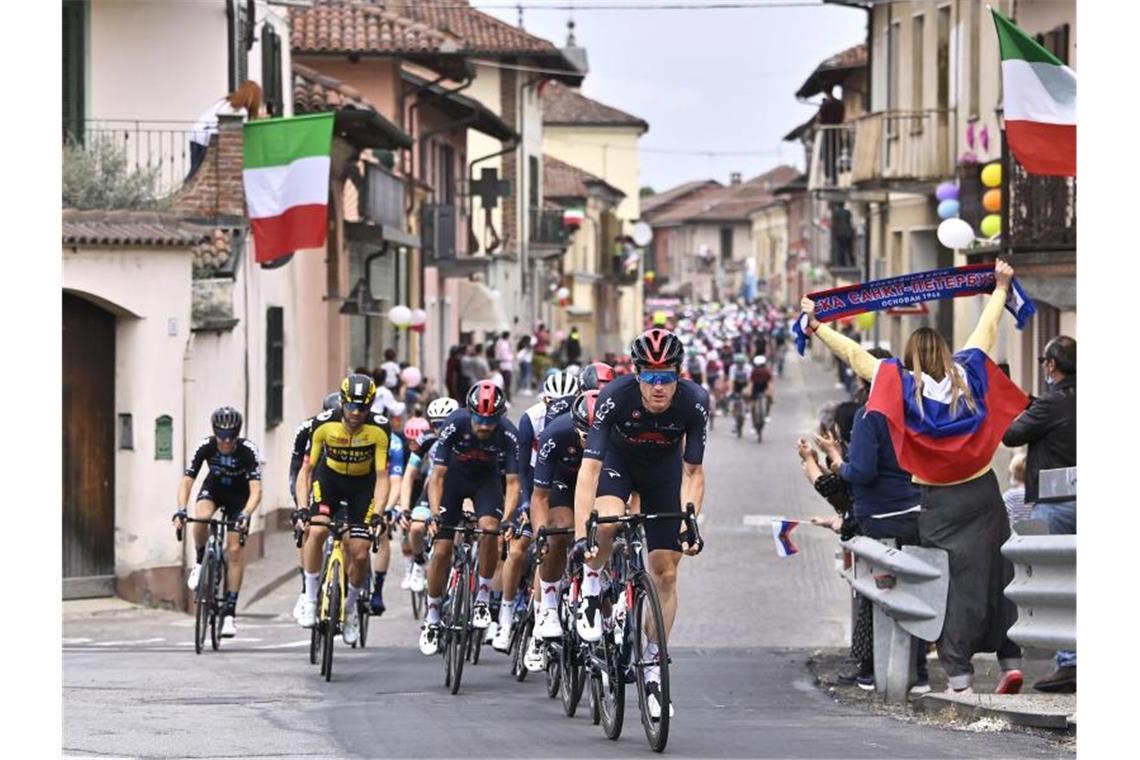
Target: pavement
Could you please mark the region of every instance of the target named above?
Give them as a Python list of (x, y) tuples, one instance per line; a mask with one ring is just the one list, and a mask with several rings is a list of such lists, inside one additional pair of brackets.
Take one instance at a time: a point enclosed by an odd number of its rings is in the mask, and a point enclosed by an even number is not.
[[(566, 757), (571, 743), (589, 740), (572, 754), (617, 756), (647, 749), (636, 719), (636, 696), (629, 696), (626, 733), (617, 745), (573, 725), (589, 725), (588, 719), (565, 720), (533, 677), (520, 686), (507, 673), (506, 660), (488, 647), (480, 664), (465, 675), (459, 698), (445, 693), (440, 663), (415, 651), (419, 623), (411, 616), (410, 595), (398, 588), (405, 562), (395, 547), (385, 593), (388, 611), (370, 622), (367, 650), (338, 646), (333, 682), (325, 685), (307, 661), (308, 632), (297, 627), (290, 614), (300, 588), (291, 531), (267, 533), (264, 557), (247, 567), (238, 614), (239, 636), (195, 658), (192, 647), (193, 618), (182, 613), (144, 608), (115, 599), (64, 601), (64, 751), (75, 756), (91, 753), (153, 757), (278, 756), (456, 756), (458, 736), (471, 756)], [(820, 406), (838, 399), (830, 364), (791, 358), (762, 444), (747, 436), (737, 440), (723, 417), (710, 434), (706, 462), (709, 478), (702, 532), (707, 547), (700, 557), (683, 560), (679, 584), (680, 609), (670, 640), (677, 720), (668, 751), (679, 756), (864, 757), (1058, 757), (1072, 753), (1076, 696), (998, 698), (985, 693), (968, 700), (929, 695), (910, 705), (892, 708), (858, 687), (837, 685), (850, 634), (849, 588), (835, 570), (836, 535), (806, 524), (795, 535), (801, 553), (785, 559), (777, 557), (768, 525), (774, 515), (802, 519), (831, 512), (800, 473), (793, 443), (813, 428)], [(400, 731), (444, 710), (457, 732)], [(975, 689), (991, 692), (996, 680), (996, 661), (978, 656)], [(1027, 685), (1052, 669), (1048, 653), (1030, 653), (1025, 669)], [(504, 742), (502, 715), (535, 715), (514, 723), (520, 741)], [(929, 663), (933, 689), (945, 688), (945, 676), (934, 657)], [(240, 724), (241, 731), (200, 732), (193, 725)]]

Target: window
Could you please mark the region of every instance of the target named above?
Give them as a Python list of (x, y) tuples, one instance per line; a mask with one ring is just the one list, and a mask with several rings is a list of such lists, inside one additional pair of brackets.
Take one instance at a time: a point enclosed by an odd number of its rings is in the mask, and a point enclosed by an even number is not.
[(248, 77), (248, 50), (252, 47), (254, 23), (254, 0), (228, 0), (227, 5), (228, 57), (228, 74), (230, 91), (236, 90)]
[(1048, 32), (1041, 34), (1035, 36), (1036, 41), (1060, 59), (1062, 63), (1068, 65), (1069, 61), (1069, 35), (1070, 29), (1069, 24), (1063, 24)]
[(283, 421), (284, 355), (283, 307), (268, 307), (266, 314), (267, 335), (266, 346), (267, 355), (266, 378), (266, 427), (274, 427)]
[(888, 59), (887, 106), (888, 110), (897, 108), (899, 104), (899, 95), (898, 90), (899, 86), (900, 66), (899, 60), (900, 52), (900, 22), (892, 22), (889, 27), (887, 37)]
[(529, 181), (528, 194), (530, 207), (535, 208), (540, 207), (539, 194), (541, 186), (539, 161), (537, 156), (529, 156)]
[(719, 229), (720, 243), (720, 252), (722, 261), (727, 261), (733, 259), (733, 229), (730, 227), (723, 227)]
[(261, 71), (265, 110), (269, 116), (279, 117), (284, 115), (284, 107), (282, 73), (282, 59), (281, 38), (267, 21), (261, 29), (261, 53), (262, 71)]
[(74, 0), (68, 0), (62, 5), (63, 37), (62, 41), (63, 61), (62, 69), (64, 137), (82, 141), (85, 114), (86, 36), (87, 3)]

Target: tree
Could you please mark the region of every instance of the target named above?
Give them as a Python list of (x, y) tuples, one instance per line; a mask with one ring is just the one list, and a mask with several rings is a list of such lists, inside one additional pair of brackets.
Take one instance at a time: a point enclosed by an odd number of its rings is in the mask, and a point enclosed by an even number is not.
[(642, 186), (639, 191), (639, 197), (643, 198), (657, 194), (653, 188), (649, 186)]

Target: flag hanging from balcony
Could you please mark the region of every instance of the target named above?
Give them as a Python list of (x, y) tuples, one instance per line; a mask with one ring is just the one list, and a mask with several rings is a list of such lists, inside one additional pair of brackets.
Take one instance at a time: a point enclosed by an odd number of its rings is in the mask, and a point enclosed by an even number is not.
[(257, 263), (269, 262), (299, 249), (320, 247), (325, 244), (327, 233), (327, 210), (334, 114), (330, 112), (290, 118), (255, 120), (244, 124), (243, 181), (248, 211), (255, 244)]
[(1028, 173), (1041, 175), (1076, 176), (1076, 76), (1072, 69), (997, 11), (991, 8), (999, 40), (1002, 66), (1005, 130), (1010, 149)]

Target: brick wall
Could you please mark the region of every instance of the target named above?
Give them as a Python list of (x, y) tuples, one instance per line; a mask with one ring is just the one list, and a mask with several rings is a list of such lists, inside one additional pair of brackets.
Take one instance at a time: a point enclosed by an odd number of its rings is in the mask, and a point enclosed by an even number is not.
[[(520, 247), (518, 237), (519, 226), (517, 217), (518, 209), (518, 192), (520, 188), (520, 177), (518, 169), (518, 157), (520, 147), (502, 156), (502, 177), (511, 182), (511, 194), (500, 201), (503, 205), (503, 236), (507, 242), (507, 250), (519, 251)], [(512, 70), (502, 70), (500, 76), (501, 118), (518, 132), (520, 125), (520, 118), (517, 100), (517, 72)]]
[(220, 115), (218, 132), (212, 136), (203, 163), (187, 185), (173, 202), (171, 211), (193, 218), (211, 219), (220, 216), (245, 216), (245, 205), (242, 175), (243, 134), (241, 116)]

